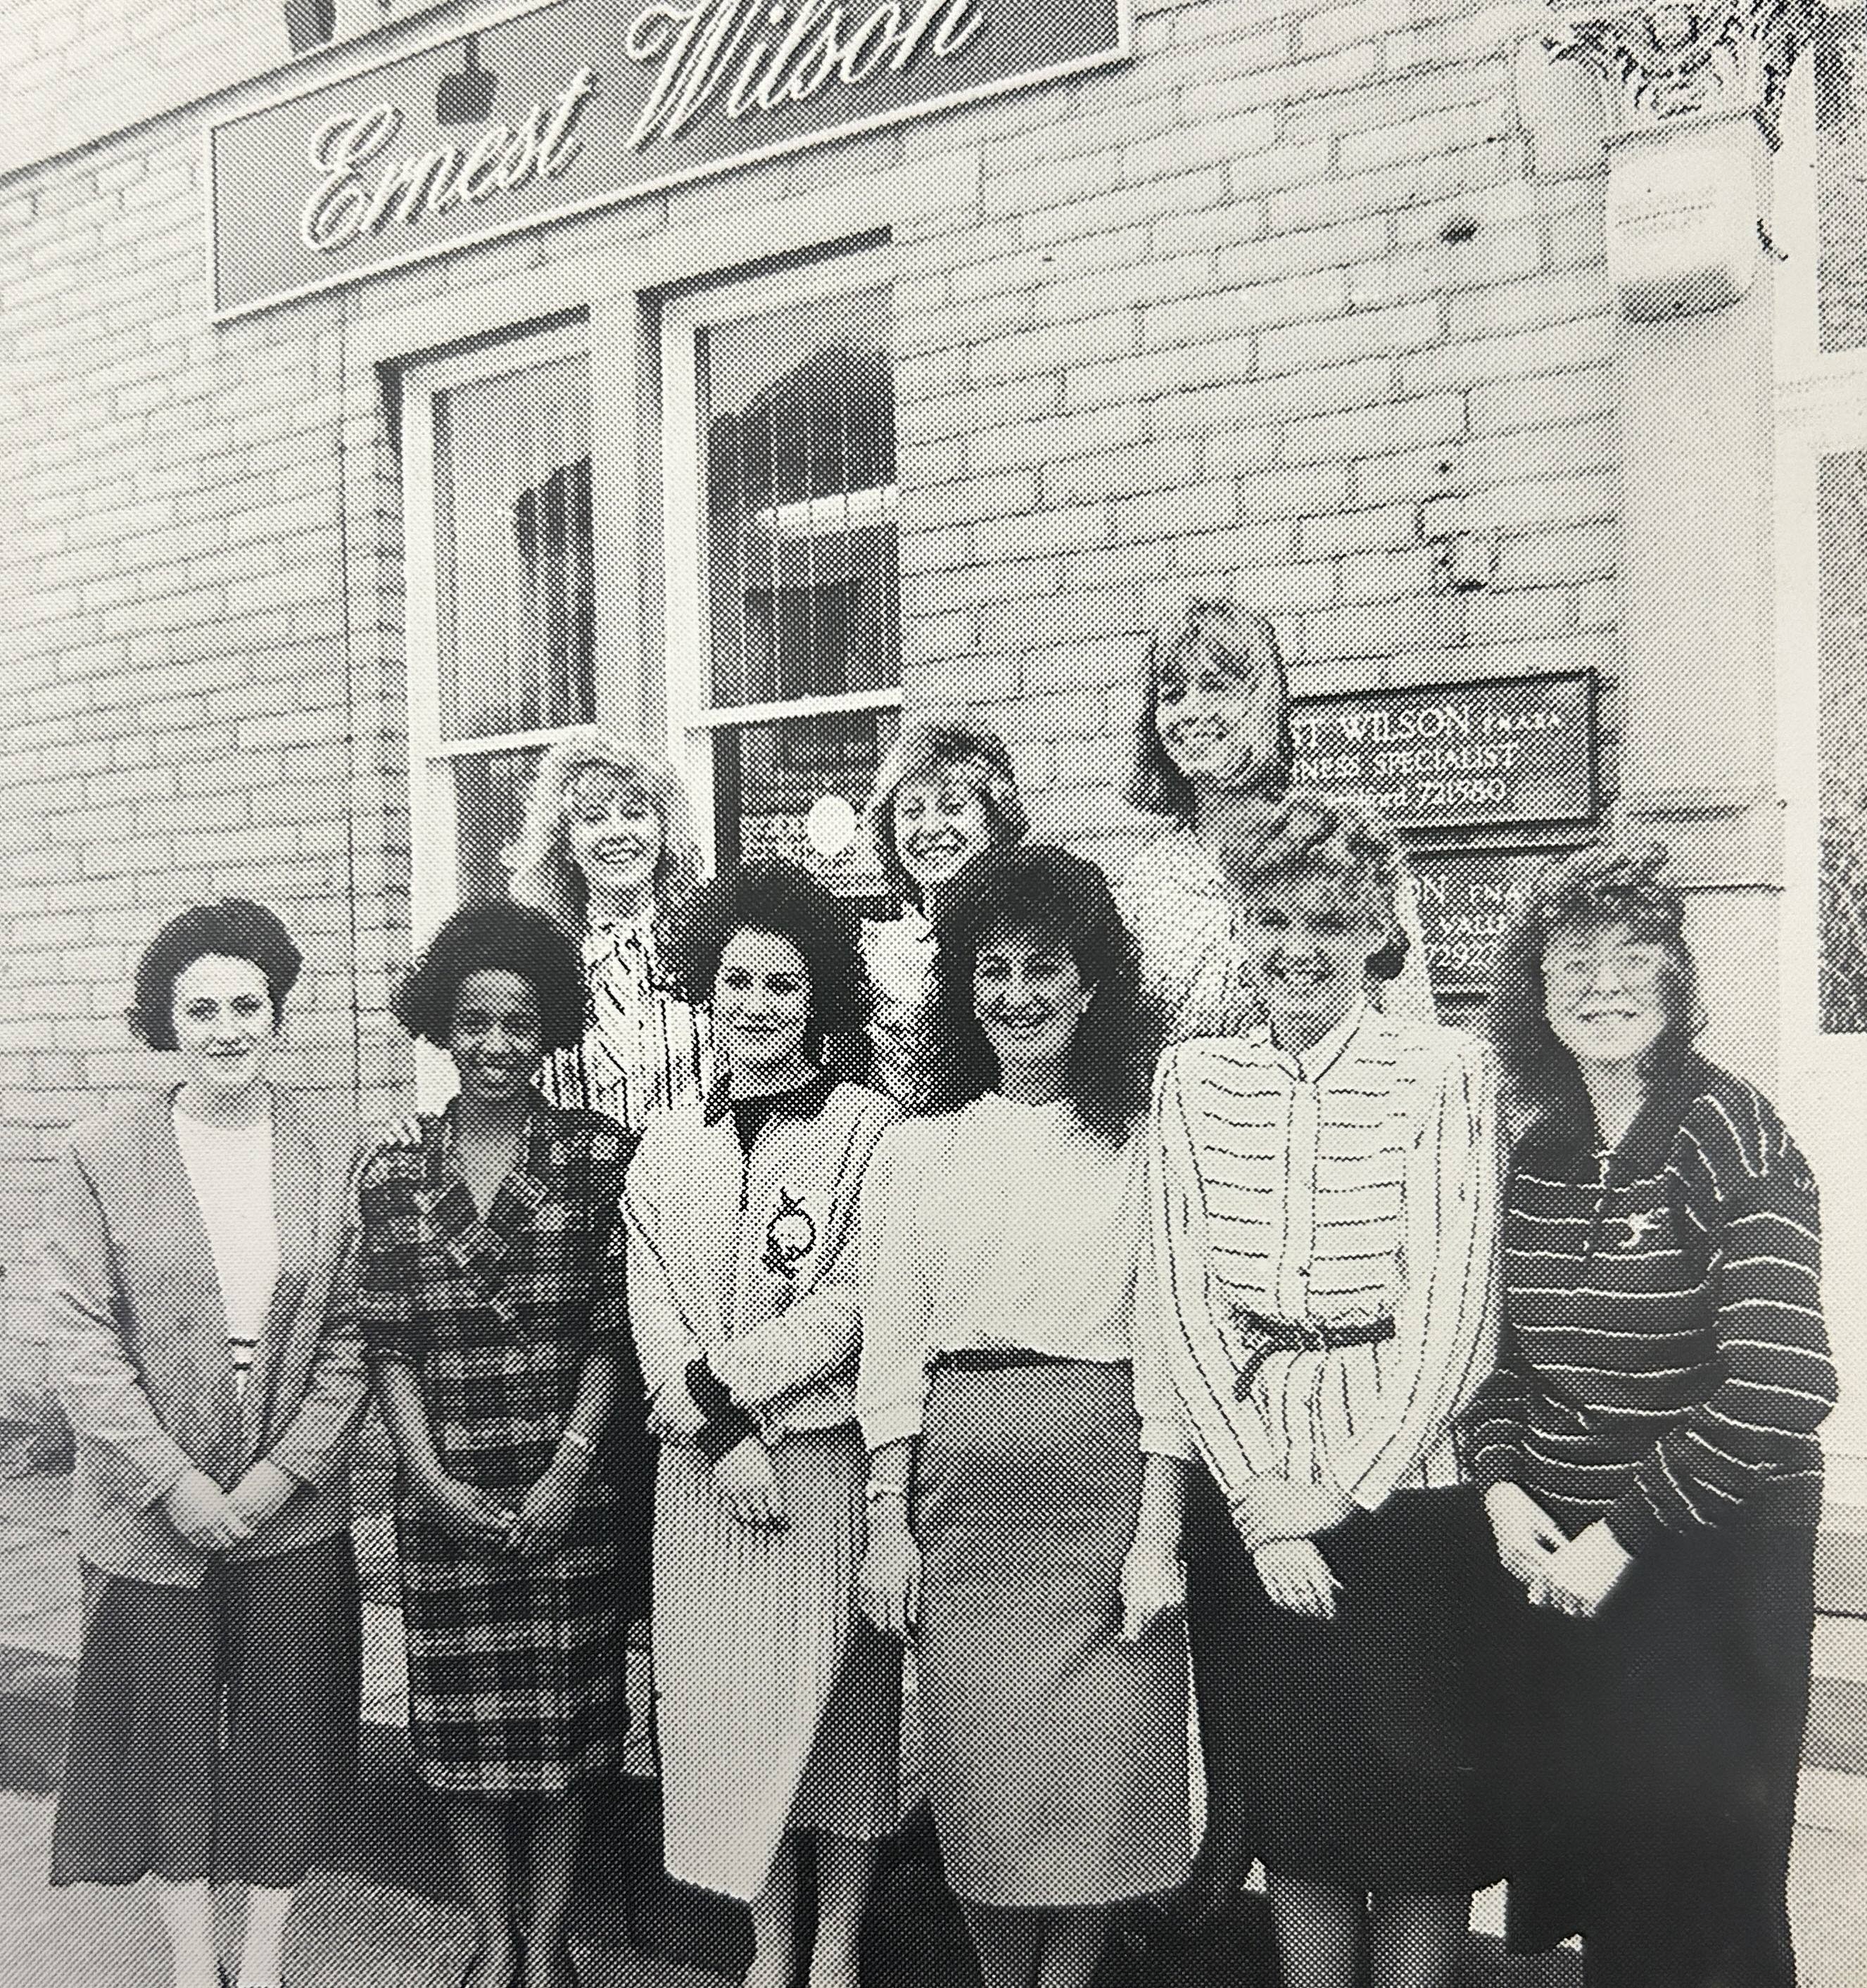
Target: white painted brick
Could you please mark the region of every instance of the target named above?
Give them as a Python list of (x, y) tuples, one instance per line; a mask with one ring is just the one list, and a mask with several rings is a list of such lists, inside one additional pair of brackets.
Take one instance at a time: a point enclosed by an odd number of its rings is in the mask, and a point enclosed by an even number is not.
[(1258, 370), (1269, 375), (1338, 364), (1372, 355), (1404, 353), (1441, 337), (1441, 308), (1436, 299), (1423, 299), (1413, 303), (1348, 315), (1324, 322), (1267, 329), (1258, 340)]
[(1304, 519), (1298, 525), (1297, 549), (1304, 556), (1321, 558), (1338, 554), (1387, 550), (1412, 546), (1418, 541), (1418, 508), (1409, 504), (1395, 504), (1367, 510), (1350, 510)]

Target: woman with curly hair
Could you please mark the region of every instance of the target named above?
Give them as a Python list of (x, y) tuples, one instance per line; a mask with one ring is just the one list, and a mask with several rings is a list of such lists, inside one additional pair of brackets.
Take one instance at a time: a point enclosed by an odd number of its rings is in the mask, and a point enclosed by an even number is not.
[(1114, 1905), (1177, 1885), (1190, 1864), (1185, 1652), (1177, 1562), (1147, 1543), (1179, 1535), (1179, 1464), (1145, 1456), (1132, 1381), (1131, 1336), (1142, 1227), (1138, 1141), (1155, 1046), (1145, 1022), (1135, 952), (1099, 869), (1059, 848), (989, 850), (970, 863), (939, 919), (935, 981), (926, 1029), (927, 1113), (884, 1136), (864, 1186), (864, 1330), (859, 1401), (871, 1461), (862, 1603), (878, 1625), (915, 1641), (931, 1807), (949, 1880), (960, 1899), (986, 1988), (1084, 1988), (1095, 1969)]
[(1548, 866), (1505, 935), (1491, 997), (1492, 1036), (1527, 1123), (1511, 1160), (1504, 1211), (1505, 1318), (1502, 1358), (1469, 1417), (1470, 1449), (1510, 1587), (1511, 1942), (1534, 1949), (1581, 1934), (1588, 1988), (1794, 1988), (1785, 1891), (1812, 1638), (1812, 1557), (1823, 1486), (1818, 1429), (1836, 1398), (1821, 1303), (1818, 1195), (1805, 1161), (1765, 1097), (1692, 1049), (1700, 1019), (1683, 895), (1652, 845), (1637, 853), (1591, 847)]
[(540, 1066), (539, 1084), (553, 1102), (603, 1112), (629, 1130), (640, 1131), (651, 1111), (699, 1091), (708, 1051), (703, 1017), (673, 983), (665, 966), (668, 919), (674, 905), (693, 886), (698, 869), (687, 800), (671, 769), (637, 747), (592, 725), (559, 738), (543, 753), (526, 799), (509, 891), (513, 900), (543, 910), (579, 943), (588, 991), (586, 1016), (575, 1040), (553, 1051)]
[(883, 1087), (905, 1101), (912, 1101), (921, 1065), (918, 1026), (932, 987), (934, 942), (932, 921), (967, 860), (983, 850), (1022, 841), (1029, 827), (1009, 751), (996, 733), (971, 717), (949, 716), (908, 722), (881, 763), (866, 813), (871, 844), (884, 877), (905, 908), (888, 921), (865, 921), (862, 935), (864, 958), (878, 997), (871, 1030)]
[(871, 1148), (898, 1110), (882, 1093), (830, 1077), (821, 1061), (826, 1036), (861, 1041), (870, 1002), (852, 921), (827, 888), (795, 864), (774, 860), (702, 886), (678, 921), (671, 947), (687, 986), (706, 989), (722, 1072), (712, 1094), (654, 1117), (628, 1175), (626, 1206), (631, 1307), (654, 1430), (662, 1439), (656, 1486), (653, 1626), (663, 1767), (663, 1832), (666, 1865), (675, 1877), (748, 1902), (753, 1913), (753, 1988), (789, 1988), (797, 1966), (799, 1839), (814, 1837), (818, 1924), (807, 1946), (810, 1988), (855, 1988), (860, 1925), (878, 1840), (897, 1820), (900, 1658), (854, 1608), (864, 1477), (854, 1393), (860, 1328), (855, 1288), (859, 1188)]
[(1476, 1493), (1463, 1480), (1453, 1420), (1489, 1368), (1495, 1348), (1497, 1081), (1486, 1046), (1460, 1032), (1381, 1013), (1368, 1002), (1368, 961), (1393, 937), (1396, 858), (1391, 838), (1353, 805), (1293, 793), (1226, 861), (1251, 990), (1267, 1020), (1243, 1038), (1182, 1043), (1162, 1058), (1155, 1090), (1149, 1187), (1151, 1227), (1135, 1363), (1143, 1417), (1201, 1461), (1225, 1503), (1224, 1538), (1202, 1543), (1211, 1625), (1229, 1668), (1205, 1676), (1237, 1739), (1213, 1799), (1262, 1856), (1283, 1980), (1291, 1988), (1452, 1988), (1463, 1959), (1473, 1889), (1502, 1875), (1485, 1794), (1491, 1733), (1481, 1687), (1490, 1658), (1473, 1600), (1489, 1588), (1489, 1542)]
[(131, 1026), (152, 1049), (177, 1053), (180, 1079), (77, 1128), (54, 1169), (42, 1229), (49, 1321), (62, 1349), (58, 1391), (76, 1443), (71, 1529), (83, 1574), (85, 1625), (50, 1863), (53, 1884), (156, 1882), (178, 1988), (217, 1988), (214, 1888), (244, 1890), (242, 1988), (277, 1988), (286, 1918), (306, 1871), (338, 1848), (354, 1803), (361, 1652), (347, 1464), (366, 1397), (360, 1349), (331, 1298), (350, 1243), (354, 1133), (317, 1100), (275, 1088), (269, 1070), (301, 955), (275, 913), (248, 900), (227, 899), (183, 911), (157, 932), (137, 969)]
[(575, 946), (543, 912), (495, 901), (464, 907), (438, 930), (397, 996), (396, 1013), (408, 1032), (447, 1051), (458, 1075), (458, 1094), (440, 1115), (421, 1119), (418, 1145), (385, 1147), (366, 1168), (360, 1187), (362, 1242), (353, 1303), (401, 1468), (395, 1514), (408, 1661), (411, 1736), (418, 1770), (439, 1797), (466, 1883), (477, 1933), (469, 1988), (573, 1988), (566, 1939), (573, 1866), (597, 1780), (619, 1767), (626, 1715), (624, 1672), (626, 1514), (617, 1486), (640, 1444), (640, 1384), (627, 1328), (619, 1205), (631, 1138), (610, 1118), (545, 1103), (533, 1084), (544, 1057), (574, 1043), (583, 1026), (583, 981)]

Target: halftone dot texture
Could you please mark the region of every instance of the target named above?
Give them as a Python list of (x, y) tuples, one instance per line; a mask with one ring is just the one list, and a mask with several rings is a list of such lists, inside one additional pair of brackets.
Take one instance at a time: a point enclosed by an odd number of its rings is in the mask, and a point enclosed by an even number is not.
[(1121, 1641), (1121, 1566), (1134, 1535), (1142, 1473), (1131, 1374), (1126, 1366), (1058, 1361), (989, 1370), (936, 1367), (930, 1386), (920, 1458), (916, 1518), (925, 1568), (917, 1655), (930, 1799), (949, 1882), (962, 1898), (1015, 1908), (1088, 1905), (1165, 1892), (1182, 1881), (1190, 1865), (1185, 1641), (1176, 1625), (1160, 1625), (1137, 1645)]

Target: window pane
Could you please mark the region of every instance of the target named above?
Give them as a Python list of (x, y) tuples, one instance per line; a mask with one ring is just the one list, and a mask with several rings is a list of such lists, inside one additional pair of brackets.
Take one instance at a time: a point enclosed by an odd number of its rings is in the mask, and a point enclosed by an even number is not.
[(849, 713), (742, 725), (722, 731), (713, 740), (717, 865), (723, 870), (739, 861), (782, 856), (804, 864), (844, 897), (880, 903), (888, 890), (861, 827), (848, 847), (826, 857), (811, 844), (806, 824), (811, 809), (823, 797), (835, 796), (846, 800), (858, 818), (872, 788), (881, 755), (898, 729), (898, 713), (891, 711)]
[(458, 891), (462, 902), (507, 894), (513, 847), (519, 829), (524, 800), (542, 752), (539, 748), (463, 756), (452, 763), (455, 784)]
[(1820, 797), (1821, 833), (1820, 1011), (1823, 1033), (1867, 1033), (1867, 453), (1848, 452), (1825, 456), (1820, 466), (1818, 556), (1820, 580), (1819, 706), (1821, 742)]
[(1852, 350), (1867, 343), (1867, 130), (1863, 129), (1862, 103), (1867, 86), (1867, 7), (1831, 2), (1815, 14), (1814, 52), (1817, 114), (1817, 186), (1820, 237), (1819, 310), (1821, 347), (1827, 351)]
[(697, 344), (705, 478), (702, 499), (712, 672), (709, 701), (716, 708), (899, 686), (901, 643), (889, 292), (879, 289), (794, 304), (751, 319), (703, 328)]
[(587, 358), (579, 355), (463, 385), (438, 396), (435, 404), (438, 600), (441, 738), (451, 742), (590, 721), (594, 712), (590, 377)]

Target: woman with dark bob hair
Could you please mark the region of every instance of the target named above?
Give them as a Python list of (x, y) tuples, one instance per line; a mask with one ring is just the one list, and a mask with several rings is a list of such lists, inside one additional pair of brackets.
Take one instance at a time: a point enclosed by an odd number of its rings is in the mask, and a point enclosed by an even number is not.
[(1491, 1033), (1526, 1123), (1511, 1160), (1504, 1211), (1505, 1316), (1501, 1361), (1470, 1415), (1470, 1447), (1510, 1587), (1511, 1940), (1537, 1949), (1581, 1933), (1588, 1988), (1792, 1988), (1795, 1971), (1784, 1896), (1812, 1639), (1812, 1554), (1823, 1486), (1818, 1429), (1836, 1398), (1819, 1293), (1819, 1203), (1808, 1166), (1766, 1098), (1694, 1051), (1698, 986), (1680, 891), (1656, 844), (1635, 852), (1591, 847), (1548, 866), (1507, 932), (1491, 997)]
[(162, 927), (138, 965), (130, 1025), (151, 1048), (177, 1053), (181, 1081), (117, 1107), (73, 1133), (55, 1170), (42, 1224), (47, 1308), (62, 1346), (59, 1393), (76, 1442), (72, 1528), (84, 1573), (85, 1622), (66, 1771), (53, 1827), (53, 1883), (157, 1882), (178, 1988), (217, 1988), (213, 1887), (245, 1888), (242, 1988), (277, 1983), (282, 1926), (306, 1870), (336, 1849), (353, 1805), (360, 1682), (359, 1616), (346, 1466), (366, 1395), (360, 1351), (330, 1301), (350, 1243), (353, 1134), (334, 1112), (274, 1088), (269, 1068), (301, 955), (276, 915), (257, 903), (232, 898), (187, 910)]
[(884, 1137), (864, 1185), (864, 1330), (859, 1401), (871, 1460), (862, 1603), (878, 1626), (915, 1639), (929, 1797), (949, 1879), (960, 1898), (986, 1988), (1084, 1988), (1098, 1965), (1113, 1905), (1180, 1883), (1190, 1865), (1186, 1661), (1177, 1561), (1146, 1543), (1179, 1536), (1179, 1464), (1145, 1457), (1131, 1366), (1136, 1269), (1142, 1243), (1141, 1142), (1153, 1054), (1134, 946), (1098, 867), (1058, 848), (988, 850), (969, 864), (939, 921), (935, 984), (928, 1024), (927, 1112)]
[(898, 1818), (900, 1657), (854, 1608), (864, 1475), (854, 1393), (860, 1328), (855, 1286), (860, 1185), (871, 1148), (898, 1109), (880, 1092), (831, 1078), (820, 1061), (827, 1035), (860, 1039), (869, 1004), (852, 918), (824, 885), (793, 863), (769, 860), (702, 886), (672, 936), (685, 985), (706, 993), (719, 1070), (712, 1094), (652, 1117), (628, 1175), (626, 1206), (631, 1310), (660, 1453), (656, 1491), (653, 1613), (667, 1868), (674, 1876), (751, 1905), (753, 1988), (790, 1988), (797, 1966), (798, 1839), (814, 1834), (818, 1923), (807, 1949), (810, 1988), (855, 1988), (860, 1925), (878, 1842)]
[(543, 1058), (575, 1041), (583, 1023), (583, 975), (573, 942), (542, 911), (489, 901), (465, 906), (438, 930), (398, 993), (395, 1011), (406, 1029), (451, 1056), (459, 1087), (443, 1113), (421, 1119), (418, 1145), (385, 1147), (365, 1168), (360, 1188), (362, 1243), (354, 1302), (361, 1335), (400, 1463), (396, 1519), (408, 1648), (411, 1736), (418, 1770), (439, 1796), (468, 1891), (478, 1941), (466, 1978), (473, 1988), (572, 1988), (566, 1926), (573, 1867), (597, 1780), (619, 1768), (626, 1716), (623, 1645), (634, 1545), (621, 1492), (641, 1445), (640, 1384), (627, 1327), (619, 1201), (632, 1138), (607, 1117), (546, 1104), (533, 1084)]

